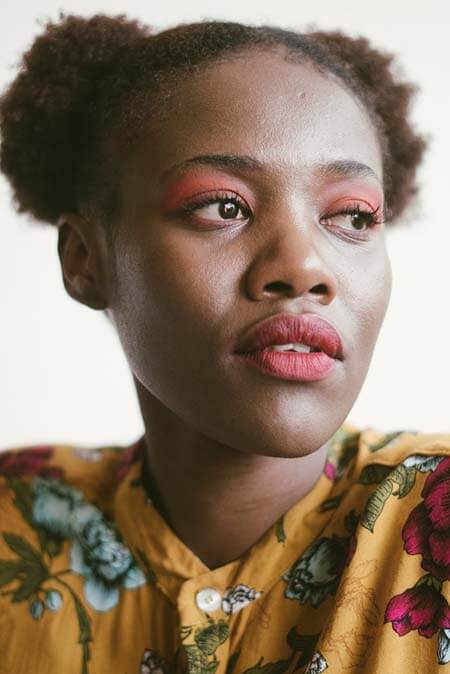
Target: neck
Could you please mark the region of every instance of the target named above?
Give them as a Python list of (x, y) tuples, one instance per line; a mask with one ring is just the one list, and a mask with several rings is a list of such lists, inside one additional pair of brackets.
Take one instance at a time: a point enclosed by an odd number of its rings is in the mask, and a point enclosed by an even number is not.
[(146, 453), (144, 465), (146, 485), (151, 494), (154, 505), (178, 537), (208, 568), (212, 570), (240, 557), (259, 540), (264, 533), (291, 507), (312, 489), (322, 472), (326, 458), (327, 444), (309, 455), (292, 458), (267, 457), (234, 449), (216, 442), (199, 433), (176, 416), (147, 391), (138, 384), (137, 391), (145, 428)]

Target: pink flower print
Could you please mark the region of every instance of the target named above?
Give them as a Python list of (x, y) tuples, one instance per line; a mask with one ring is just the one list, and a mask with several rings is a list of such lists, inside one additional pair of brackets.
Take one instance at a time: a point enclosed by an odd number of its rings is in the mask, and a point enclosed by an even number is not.
[(425, 499), (412, 510), (402, 530), (405, 550), (411, 555), (422, 554), (422, 567), (441, 581), (450, 580), (450, 457), (445, 457), (427, 478), (421, 493)]
[(413, 630), (418, 630), (419, 634), (428, 638), (432, 636), (438, 629), (450, 627), (450, 608), (446, 600), (432, 584), (425, 582), (421, 583), (391, 598), (386, 608), (384, 622), (392, 622), (393, 629), (400, 637)]
[(325, 475), (330, 481), (334, 481), (336, 479), (337, 475), (337, 468), (332, 462), (327, 459), (327, 460), (324, 467), (324, 471), (323, 471)]
[(49, 446), (36, 446), (36, 447), (25, 449), (4, 451), (0, 453), (0, 474), (7, 477), (19, 477), (27, 475), (39, 475), (47, 477), (62, 477), (63, 471), (59, 468), (46, 466), (53, 453), (53, 449)]

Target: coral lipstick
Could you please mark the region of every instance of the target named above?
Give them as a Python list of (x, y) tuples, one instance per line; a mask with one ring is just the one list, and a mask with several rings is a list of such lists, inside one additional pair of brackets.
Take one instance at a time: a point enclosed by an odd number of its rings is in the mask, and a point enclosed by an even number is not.
[[(316, 381), (328, 377), (335, 369), (339, 361), (343, 360), (343, 347), (341, 339), (337, 331), (331, 323), (313, 313), (285, 314), (274, 316), (252, 327), (238, 343), (235, 353), (239, 359), (256, 367), (265, 374), (283, 379), (301, 381)], [(285, 350), (274, 350), (281, 348)]]
[(288, 380), (303, 381), (315, 381), (323, 379), (329, 376), (334, 370), (336, 366), (336, 361), (323, 352), (298, 353), (294, 352), (289, 352), (267, 351), (260, 350), (247, 354), (240, 355), (240, 358), (255, 366), (264, 373), (274, 377)]

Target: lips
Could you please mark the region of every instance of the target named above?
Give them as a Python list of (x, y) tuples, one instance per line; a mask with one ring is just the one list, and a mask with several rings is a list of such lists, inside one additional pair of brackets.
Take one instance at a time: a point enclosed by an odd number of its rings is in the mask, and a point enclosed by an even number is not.
[(237, 344), (236, 353), (240, 354), (256, 352), (271, 346), (300, 342), (314, 348), (320, 349), (332, 358), (343, 360), (343, 346), (339, 334), (332, 324), (315, 314), (311, 313), (295, 314), (287, 313), (268, 318), (252, 327)]

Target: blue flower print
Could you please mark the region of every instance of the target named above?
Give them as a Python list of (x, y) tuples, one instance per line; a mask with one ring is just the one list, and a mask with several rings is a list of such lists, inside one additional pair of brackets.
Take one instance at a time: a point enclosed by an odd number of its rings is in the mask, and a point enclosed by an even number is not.
[(62, 539), (70, 539), (82, 528), (85, 522), (94, 519), (102, 519), (102, 514), (99, 509), (87, 503), (82, 492), (72, 487), (66, 485), (58, 479), (35, 477), (33, 483), (34, 502), (32, 511), (34, 521), (45, 530), (51, 536)]
[(48, 590), (45, 595), (45, 606), (53, 612), (57, 612), (61, 606), (63, 601), (62, 596), (59, 591), (53, 590)]
[[(86, 598), (93, 608), (100, 612), (108, 611), (118, 603), (120, 586), (127, 589), (137, 588), (147, 582), (144, 574), (136, 564), (129, 550), (121, 541), (119, 535), (114, 526), (106, 521), (100, 509), (86, 501), (83, 492), (65, 484), (59, 479), (36, 477), (33, 482), (33, 520), (51, 536), (60, 539), (69, 539), (73, 541), (70, 551), (70, 562), (71, 570), (84, 576), (86, 580), (84, 589)], [(36, 606), (33, 610), (35, 617), (40, 618), (40, 606)]]
[(319, 606), (329, 594), (334, 594), (338, 585), (340, 574), (348, 552), (345, 548), (341, 539), (335, 537), (331, 539), (322, 538), (311, 545), (296, 562), (282, 577), (288, 583), (284, 595), (290, 599), (297, 600), (302, 604), (309, 602), (315, 607)]
[(84, 528), (72, 545), (70, 556), (72, 570), (86, 577), (85, 590), (85, 595), (88, 602), (99, 612), (108, 611), (117, 604), (119, 597), (119, 586), (129, 589), (138, 587), (146, 583), (146, 578), (133, 559), (127, 547), (118, 539), (115, 531), (107, 525), (105, 521), (94, 519), (85, 524)]
[(36, 600), (31, 603), (31, 604), (29, 609), (32, 616), (35, 620), (39, 620), (41, 617), (44, 611), (44, 605), (41, 600)]

